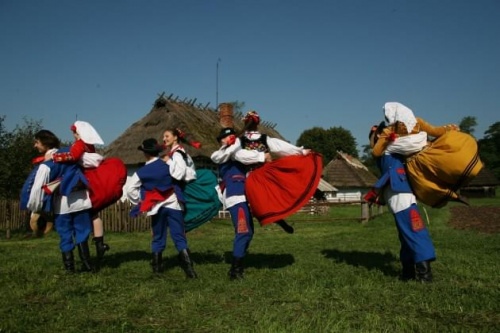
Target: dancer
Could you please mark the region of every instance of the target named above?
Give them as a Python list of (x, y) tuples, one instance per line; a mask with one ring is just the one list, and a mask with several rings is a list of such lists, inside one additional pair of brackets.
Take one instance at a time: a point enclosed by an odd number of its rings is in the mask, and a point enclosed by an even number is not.
[[(261, 225), (276, 223), (289, 233), (293, 233), (294, 229), (284, 221), (286, 217), (294, 213), (307, 203), (314, 193), (320, 180), (322, 167), (322, 159), (320, 154), (314, 153), (309, 150), (294, 146), (280, 139), (272, 138), (260, 133), (257, 129), (261, 119), (256, 111), (249, 111), (244, 118), (245, 132), (240, 138), (242, 148), (248, 150), (255, 150), (261, 153), (258, 159), (254, 160), (248, 167), (250, 172), (247, 178), (246, 189), (246, 195), (253, 214), (259, 221)], [(270, 151), (282, 157), (275, 161), (271, 161)]]
[[(33, 167), (22, 187), (20, 198), (20, 210), (28, 210), (27, 206), (34, 181), (39, 167), (44, 161), (50, 159), (51, 153), (60, 148), (60, 141), (53, 133), (47, 130), (40, 130), (35, 136), (34, 148), (43, 155), (32, 159)], [(31, 212), (30, 221), (30, 225), (34, 236), (41, 236), (48, 233), (53, 227), (53, 217), (51, 213), (41, 212)], [(44, 230), (40, 230), (40, 226), (45, 224)]]
[[(242, 263), (251, 241), (253, 237), (254, 229), (252, 218), (245, 195), (246, 166), (236, 160), (235, 152), (242, 148), (238, 145), (233, 144), (237, 141), (235, 130), (232, 128), (223, 128), (217, 138), (217, 140), (221, 146), (219, 150), (215, 151), (211, 156), (212, 161), (218, 165), (219, 175), (221, 182), (219, 183), (222, 196), (223, 207), (230, 212), (235, 234), (233, 246), (233, 254), (231, 267), (228, 273), (231, 280), (239, 279), (243, 278), (244, 269)], [(248, 152), (258, 154), (258, 151), (246, 151)]]
[(159, 273), (163, 271), (162, 254), (166, 246), (167, 231), (169, 227), (172, 241), (179, 252), (178, 257), (182, 268), (188, 278), (197, 278), (191, 259), (185, 234), (182, 208), (183, 196), (181, 189), (175, 181), (168, 165), (157, 156), (163, 149), (153, 137), (143, 141), (138, 149), (142, 151), (146, 160), (146, 164), (135, 172), (131, 178), (126, 188), (127, 197), (133, 205), (137, 205), (131, 212), (131, 216), (138, 216), (141, 212), (152, 217), (153, 238), (152, 243), (152, 265), (154, 273)]
[[(79, 188), (88, 184), (76, 165), (66, 164), (56, 164), (50, 159), (40, 165), (35, 175), (27, 203), (27, 208), (36, 213), (42, 211), (49, 212), (53, 210), (55, 217), (55, 227), (60, 236), (60, 247), (65, 269), (69, 272), (74, 272), (75, 268), (73, 252), (76, 243), (84, 271), (93, 271), (94, 269), (90, 262), (90, 257), (88, 245), (88, 239), (91, 229), (90, 211), (91, 205), (88, 190)], [(68, 151), (67, 147), (58, 150), (47, 145), (47, 142), (59, 142), (58, 138), (51, 131), (43, 130), (35, 133), (35, 147), (43, 154), (48, 157), (57, 151), (62, 152)], [(68, 180), (64, 187), (59, 188), (57, 193), (52, 193), (50, 183), (63, 177)]]
[[(439, 127), (435, 127), (429, 124), (422, 119), (414, 116), (413, 112), (401, 103), (393, 102), (387, 102), (384, 107), (385, 116), (389, 126), (381, 130), (377, 143), (373, 147), (373, 156), (378, 157), (382, 156), (384, 152), (401, 154), (406, 157), (405, 161), (410, 183), (418, 200), (433, 207), (442, 207), (450, 200), (468, 203), (458, 192), (459, 188), (467, 183), (478, 174), (483, 166), (479, 158), (476, 140), (470, 135), (460, 132), (458, 126), (451, 124)], [(427, 135), (435, 137), (434, 141), (428, 142)]]
[[(413, 193), (407, 178), (402, 155), (390, 154), (386, 152), (376, 160), (381, 171), (382, 175), (374, 186), (374, 189), (367, 194), (364, 199), (369, 202), (379, 204), (386, 203), (394, 216), (401, 246), (400, 251), (400, 260), (402, 267), (402, 273), (401, 278), (406, 281), (415, 279), (421, 282), (432, 282), (431, 263), (436, 257), (433, 245), (428, 231), (422, 219)], [(369, 134), (370, 141), (372, 148), (376, 146), (378, 137), (382, 131), (382, 126), (373, 126)]]
[(184, 199), (183, 205), (184, 215), (184, 224), (186, 232), (194, 229), (211, 220), (218, 212), (221, 205), (215, 188), (217, 185), (217, 179), (213, 171), (206, 169), (201, 169), (197, 170), (191, 157), (186, 151), (182, 144), (187, 144), (197, 149), (201, 147), (200, 143), (196, 141), (188, 141), (184, 132), (178, 128), (172, 128), (165, 131), (163, 137), (164, 146), (169, 153), (163, 159), (169, 166), (171, 174), (174, 179), (183, 191)]
[(116, 202), (122, 195), (122, 189), (126, 179), (126, 168), (122, 161), (116, 158), (105, 158), (96, 152), (95, 145), (105, 144), (93, 126), (87, 122), (83, 121), (76, 121), (71, 127), (75, 141), (70, 148), (69, 152), (59, 153), (52, 154), (52, 158), (55, 163), (76, 163), (83, 168), (85, 177), (89, 180), (89, 189), (92, 206), (91, 212), (93, 224), (93, 241), (95, 245), (98, 261), (100, 261), (106, 252), (110, 250), (109, 244), (104, 243), (104, 233), (103, 222), (99, 216), (99, 212), (103, 209)]

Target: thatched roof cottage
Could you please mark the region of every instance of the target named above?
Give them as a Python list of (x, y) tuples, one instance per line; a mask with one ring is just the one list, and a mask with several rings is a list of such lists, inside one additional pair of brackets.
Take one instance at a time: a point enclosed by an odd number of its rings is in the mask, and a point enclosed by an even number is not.
[[(184, 146), (193, 159), (198, 168), (204, 167), (215, 168), (210, 159), (211, 154), (219, 148), (216, 138), (221, 128), (217, 111), (200, 105), (195, 106), (195, 100), (181, 101), (171, 95), (167, 97), (161, 94), (148, 114), (134, 123), (105, 149), (104, 155), (108, 157), (117, 157), (123, 160), (126, 165), (130, 176), (140, 164), (144, 162), (143, 154), (137, 148), (144, 139), (155, 138), (161, 142), (165, 130), (169, 128), (179, 128), (187, 133), (189, 140), (199, 141), (203, 145), (199, 150), (189, 146)], [(284, 138), (273, 128), (277, 125), (269, 122), (263, 122), (260, 126), (261, 132), (273, 137)], [(234, 123), (236, 131), (241, 131), (243, 127), (243, 114), (239, 112), (234, 112)]]
[(500, 181), (496, 178), (492, 171), (484, 167), (483, 167), (476, 177), (470, 181), (467, 185), (460, 188), (460, 194), (464, 195), (464, 196), (473, 198), (482, 197), (496, 197), (496, 187), (500, 185)]
[(338, 201), (360, 201), (364, 193), (368, 192), (375, 183), (377, 179), (359, 160), (345, 153), (338, 151), (336, 157), (329, 162), (323, 170), (323, 178), (329, 183), (338, 189), (335, 200)]

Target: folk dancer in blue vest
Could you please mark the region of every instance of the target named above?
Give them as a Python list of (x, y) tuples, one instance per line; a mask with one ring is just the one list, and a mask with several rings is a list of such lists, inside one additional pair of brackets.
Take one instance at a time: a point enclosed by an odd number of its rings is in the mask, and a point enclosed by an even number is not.
[[(244, 269), (242, 263), (248, 248), (253, 237), (254, 229), (252, 218), (246, 198), (245, 191), (246, 167), (241, 162), (236, 159), (235, 153), (242, 148), (234, 143), (238, 140), (235, 132), (233, 128), (223, 128), (217, 138), (218, 141), (221, 145), (220, 149), (214, 152), (211, 156), (212, 161), (218, 165), (220, 181), (221, 200), (224, 208), (229, 210), (234, 228), (235, 236), (233, 246), (233, 255), (231, 267), (229, 271), (229, 276), (231, 280), (243, 278)], [(244, 152), (256, 155), (258, 151), (246, 151)]]
[[(69, 272), (75, 272), (73, 250), (76, 243), (84, 271), (93, 271), (94, 269), (90, 262), (90, 256), (88, 244), (89, 235), (92, 229), (90, 215), (91, 203), (87, 189), (81, 187), (89, 185), (77, 165), (71, 165), (55, 164), (51, 158), (52, 153), (69, 151), (69, 148), (55, 149), (50, 149), (43, 143), (48, 134), (57, 139), (51, 132), (43, 130), (35, 134), (35, 147), (40, 153), (44, 153), (48, 160), (44, 162), (39, 166), (33, 181), (27, 204), (27, 208), (33, 212), (53, 211), (55, 215), (55, 224), (56, 230), (60, 236), (60, 248), (65, 269)], [(54, 193), (50, 186), (50, 182), (66, 177), (65, 186), (60, 186)]]
[[(50, 154), (45, 154), (50, 150), (54, 149), (56, 150), (60, 148), (60, 141), (53, 133), (47, 130), (41, 130), (36, 133), (36, 137), (34, 147), (41, 155), (32, 159), (32, 163), (33, 167), (23, 185), (20, 196), (20, 210), (28, 210), (27, 206), (35, 177), (39, 167), (43, 162), (50, 159)], [(33, 232), (33, 236), (38, 237), (48, 233), (53, 227), (53, 217), (51, 213), (38, 212), (40, 213), (31, 212), (30, 221), (30, 226)]]
[[(374, 186), (374, 189), (365, 196), (365, 200), (380, 204), (387, 203), (394, 216), (401, 245), (400, 254), (400, 259), (402, 266), (402, 280), (411, 280), (415, 279), (420, 282), (432, 282), (431, 261), (434, 261), (436, 257), (434, 247), (428, 231), (421, 216), (416, 202), (416, 198), (411, 189), (403, 162), (405, 157), (399, 155), (386, 153), (379, 158), (378, 165), (382, 173), (381, 177)], [(370, 142), (373, 148), (378, 136), (381, 132), (383, 126), (373, 126), (370, 132)]]
[(131, 216), (138, 216), (141, 212), (152, 217), (153, 238), (152, 243), (152, 265), (154, 273), (159, 273), (163, 270), (162, 263), (162, 254), (166, 246), (167, 229), (170, 229), (170, 236), (176, 248), (179, 252), (179, 258), (181, 266), (188, 278), (197, 278), (189, 253), (184, 227), (182, 204), (184, 200), (182, 192), (176, 180), (172, 177), (169, 165), (157, 157), (162, 150), (156, 139), (145, 139), (138, 149), (143, 151), (147, 163), (133, 174), (126, 187), (126, 194), (131, 203), (137, 205), (131, 212)]

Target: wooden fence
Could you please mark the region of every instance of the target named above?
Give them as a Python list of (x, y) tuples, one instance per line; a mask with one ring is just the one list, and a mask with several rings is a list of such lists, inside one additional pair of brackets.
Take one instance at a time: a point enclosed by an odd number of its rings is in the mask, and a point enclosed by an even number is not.
[[(125, 203), (119, 202), (101, 211), (100, 216), (104, 223), (104, 230), (114, 232), (132, 232), (150, 230), (150, 219), (145, 216), (135, 218), (131, 218), (129, 214), (131, 207), (130, 203)], [(30, 213), (26, 211), (21, 211), (19, 207), (19, 201), (11, 200), (0, 200), (0, 230), (6, 230), (8, 238), (11, 230), (29, 230)], [(366, 202), (360, 201), (348, 203), (348, 204), (359, 205), (360, 209), (360, 214), (355, 218), (366, 224), (371, 218), (382, 213), (383, 211), (381, 206), (369, 206)], [(320, 203), (309, 203), (301, 209), (300, 213), (311, 215), (318, 215), (321, 207), (346, 205), (346, 203), (330, 202), (324, 202)], [(229, 218), (229, 214), (222, 213), (215, 218)], [(328, 218), (324, 221), (332, 221), (337, 219)]]
[[(368, 204), (367, 202), (358, 200), (359, 201), (341, 202), (319, 202), (309, 203), (304, 206), (298, 213), (306, 214), (311, 215), (321, 215), (320, 211), (322, 207), (342, 206), (351, 205), (356, 205), (360, 207), (360, 215), (352, 218), (359, 220), (363, 223), (367, 222), (375, 216), (383, 214), (384, 212), (383, 206), (373, 205)], [(345, 220), (345, 217), (339, 218), (335, 218), (329, 217), (324, 221)]]

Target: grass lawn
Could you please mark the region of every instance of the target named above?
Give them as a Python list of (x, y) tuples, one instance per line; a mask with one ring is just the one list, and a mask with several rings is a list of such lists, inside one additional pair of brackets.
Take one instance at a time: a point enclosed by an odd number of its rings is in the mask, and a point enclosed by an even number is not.
[[(345, 221), (295, 217), (289, 220), (296, 230), (293, 235), (286, 234), (278, 227), (257, 227), (246, 261), (245, 280), (229, 281), (227, 277), (233, 237), (230, 220), (211, 222), (189, 233), (188, 238), (199, 280), (186, 280), (177, 263), (176, 252), (169, 238), (166, 253), (166, 271), (158, 276), (153, 275), (150, 264), (150, 233), (120, 234), (106, 234), (106, 240), (111, 246), (99, 273), (64, 274), (56, 232), (42, 239), (23, 239), (23, 234), (15, 234), (11, 240), (0, 239), (0, 332), (303, 332), (338, 332), (361, 331), (392, 332), (500, 332), (500, 235), (456, 230), (446, 225), (450, 215), (448, 209), (426, 209), (431, 222), (428, 226), (435, 245), (438, 258), (433, 264), (434, 282), (428, 285), (400, 281), (399, 244), (392, 215), (386, 213), (363, 225), (347, 216), (358, 216), (359, 207), (333, 207), (331, 217), (346, 217)], [(500, 205), (500, 199), (472, 200), (473, 205)]]

